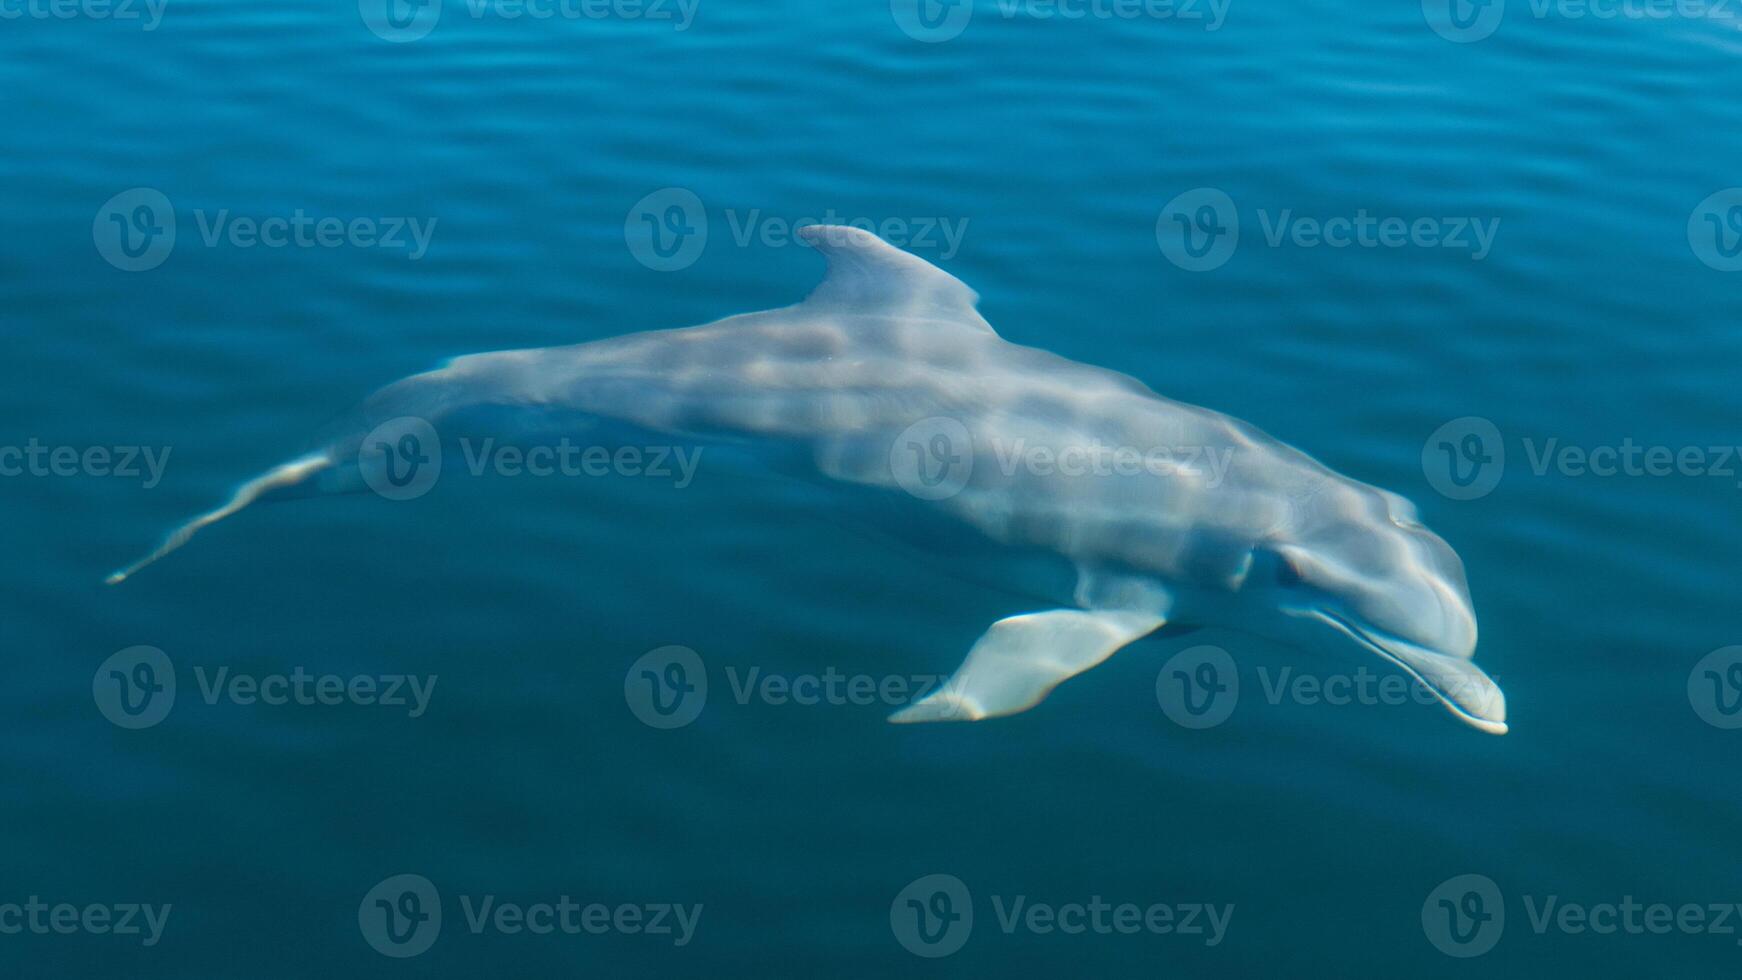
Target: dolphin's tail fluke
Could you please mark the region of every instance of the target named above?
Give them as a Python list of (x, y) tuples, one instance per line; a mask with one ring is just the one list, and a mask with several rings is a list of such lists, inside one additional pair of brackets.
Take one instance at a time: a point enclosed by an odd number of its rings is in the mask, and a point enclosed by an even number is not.
[(170, 533), (156, 550), (131, 565), (108, 576), (105, 583), (112, 585), (122, 582), (140, 570), (183, 546), (201, 529), (239, 512), (266, 494), (301, 484), (334, 465), (334, 458), (327, 452), (319, 452), (278, 466), (242, 485), (226, 505), (193, 519)]

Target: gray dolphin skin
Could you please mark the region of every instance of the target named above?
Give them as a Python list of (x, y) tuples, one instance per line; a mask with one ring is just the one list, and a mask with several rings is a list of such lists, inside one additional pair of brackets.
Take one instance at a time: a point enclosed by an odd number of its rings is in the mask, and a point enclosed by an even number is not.
[(1461, 561), (1399, 495), (1348, 479), (1236, 419), (1163, 398), (1128, 376), (1005, 342), (976, 311), (977, 295), (952, 275), (857, 228), (811, 225), (800, 234), (829, 260), (827, 279), (801, 304), (690, 328), (637, 334), (566, 347), (476, 354), (387, 386), (366, 402), (353, 425), (324, 448), (246, 482), (226, 505), (173, 531), (154, 553), (108, 579), (113, 585), (186, 543), (195, 532), (265, 497), (359, 489), (398, 449), (366, 435), (389, 420), (415, 418), (445, 439), (474, 436), (525, 440), (618, 428), (699, 444), (767, 448), (794, 475), (967, 531), (998, 575), (1000, 551), (1041, 555), (1074, 571), (1074, 584), (1048, 600), (1057, 604), (992, 623), (948, 682), (890, 717), (897, 722), (972, 720), (1021, 712), (1040, 702), (1055, 686), (1163, 626), (1223, 626), (1309, 649), (1335, 644), (1375, 653), (1418, 679), (1464, 722), (1496, 735), (1506, 731), (1504, 695), (1472, 661), (1478, 633)]

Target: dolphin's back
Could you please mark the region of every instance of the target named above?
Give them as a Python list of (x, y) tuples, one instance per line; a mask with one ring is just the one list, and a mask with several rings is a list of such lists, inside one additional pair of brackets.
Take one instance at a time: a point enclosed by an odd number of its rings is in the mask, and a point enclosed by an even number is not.
[[(900, 492), (902, 433), (939, 419), (961, 427), (949, 450), (968, 461), (961, 491), (929, 502), (1004, 544), (1045, 548), (1089, 564), (1118, 564), (1213, 584), (1233, 576), (1253, 547), (1297, 517), (1293, 502), (1347, 493), (1355, 486), (1306, 456), (1227, 415), (1165, 399), (1129, 376), (1004, 341), (979, 324), (939, 314), (857, 313), (807, 303), (684, 329), (639, 334), (569, 347), (472, 355), (382, 391), (372, 416), (416, 414), (443, 428), (442, 417), (479, 404), (558, 409), (686, 439), (790, 443), (802, 448), (822, 478)], [(1075, 457), (1086, 471), (1074, 478), (1063, 469)]]

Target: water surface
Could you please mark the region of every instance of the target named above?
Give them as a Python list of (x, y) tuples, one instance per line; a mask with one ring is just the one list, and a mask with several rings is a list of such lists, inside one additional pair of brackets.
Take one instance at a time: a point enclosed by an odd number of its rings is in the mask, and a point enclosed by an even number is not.
[[(17, 976), (742, 975), (1449, 976), (1731, 976), (1742, 958), (1734, 935), (1598, 933), (1531, 922), (1541, 904), (1738, 902), (1736, 750), (1732, 687), (1700, 688), (1702, 657), (1741, 640), (1737, 475), (1596, 476), (1534, 461), (1548, 446), (1701, 448), (1713, 470), (1742, 413), (1733, 202), (1701, 203), (1742, 181), (1741, 36), (1728, 18), (1603, 18), (1509, 2), (1493, 35), (1455, 44), (1414, 5), (1232, 3), (1218, 28), (1177, 16), (1057, 18), (981, 1), (958, 37), (926, 44), (872, 0), (700, 5), (687, 29), (641, 17), (512, 18), (450, 2), (427, 37), (393, 44), (348, 6), (177, 0), (158, 23), (30, 16), (0, 22), (2, 444), (169, 449), (161, 481), (89, 474), (5, 477), (4, 666), (0, 675), (0, 902), (172, 903), (160, 942), (110, 935), (0, 934), (0, 964)], [(832, 216), (940, 226), (913, 249), (975, 286), (1003, 336), (1132, 374), (1168, 396), (1241, 416), (1347, 474), (1404, 493), (1464, 558), (1482, 627), (1479, 660), (1508, 691), (1513, 734), (1488, 738), (1433, 707), (1265, 697), (1284, 667), (1322, 679), (1384, 669), (1350, 649), (1285, 650), (1227, 630), (1139, 642), (1023, 716), (973, 726), (885, 726), (889, 705), (738, 703), (732, 678), (836, 673), (901, 678), (947, 672), (1013, 600), (805, 513), (723, 469), (696, 480), (448, 479), (409, 503), (361, 496), (260, 507), (118, 589), (101, 578), (249, 475), (302, 451), (320, 428), (375, 387), (467, 351), (566, 344), (794, 302), (821, 277), (820, 259), (779, 237), (779, 225)], [(472, 934), (461, 902), (701, 903), (691, 943), (646, 935)], [(1004, 932), (997, 913), (1019, 896), (1032, 903), (1233, 904), (1225, 937)], [(201, 677), (290, 675), (438, 677), (425, 713), (382, 706), (206, 703)], [(180, 687), (170, 715), (139, 731), (113, 726), (93, 704), (93, 673), (114, 652), (143, 643), (166, 652)], [(625, 674), (643, 653), (675, 643), (697, 651), (711, 683), (705, 710), (687, 727), (652, 729), (625, 704)], [(1243, 683), (1226, 723), (1189, 731), (1158, 709), (1155, 678), (1171, 655), (1202, 643), (1230, 651)], [(427, 953), (387, 960), (359, 929), (358, 906), (379, 881), (408, 872), (439, 888), (445, 926)], [(973, 895), (974, 929), (958, 953), (924, 960), (904, 949), (889, 913), (901, 889), (927, 874), (956, 875)], [(212, 226), (308, 216), (433, 223), (427, 248), (244, 245)], [(1504, 932), (1488, 953), (1458, 960), (1431, 943), (1422, 912), (1443, 881), (1485, 875), (1504, 896)], [(695, 194), (710, 232), (699, 258), (675, 272), (650, 268), (624, 238), (646, 196), (669, 187)], [(1237, 209), (1240, 244), (1216, 269), (1182, 269), (1157, 244), (1170, 201), (1209, 187)], [(1303, 244), (1294, 222), (1367, 216), (1494, 227), (1490, 248)], [(155, 269), (124, 272), (102, 252), (107, 201), (140, 187), (171, 201), (178, 239)], [(1465, 416), (1491, 421), (1507, 453), (1497, 486), (1469, 501), (1438, 492), (1431, 435)]]

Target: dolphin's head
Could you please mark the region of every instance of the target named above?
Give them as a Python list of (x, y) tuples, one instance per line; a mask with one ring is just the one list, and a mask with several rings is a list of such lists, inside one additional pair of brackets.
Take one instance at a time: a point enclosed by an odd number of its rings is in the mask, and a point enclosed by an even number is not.
[(1497, 685), (1470, 661), (1477, 643), (1477, 627), (1462, 562), (1445, 541), (1419, 523), (1415, 509), (1406, 499), (1385, 491), (1362, 488), (1288, 533), (1275, 535), (1256, 548), (1242, 591), (1262, 600), (1283, 639), (1304, 643), (1332, 632), (1402, 666), (1435, 693), (1455, 714), (1474, 726), (1493, 733), (1505, 733), (1505, 700)]

